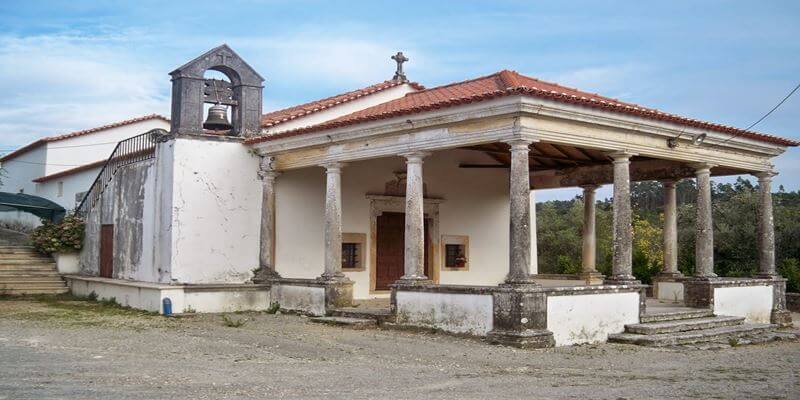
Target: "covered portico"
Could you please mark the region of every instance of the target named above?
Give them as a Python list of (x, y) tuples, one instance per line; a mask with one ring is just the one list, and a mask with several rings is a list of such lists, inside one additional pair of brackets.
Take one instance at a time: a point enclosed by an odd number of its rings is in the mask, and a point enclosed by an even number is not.
[[(771, 159), (791, 144), (769, 136), (730, 133), (731, 129), (619, 103), (607, 103), (563, 93), (541, 93), (518, 82), (503, 91), (456, 103), (452, 99), (403, 109), (402, 98), (370, 114), (368, 109), (329, 123), (246, 140), (261, 156), (262, 195), (260, 277), (273, 283), (273, 299), (283, 306), (320, 314), (353, 303), (353, 281), (342, 271), (343, 205), (342, 176), (365, 161), (400, 157), (405, 164), (404, 189), (401, 198), (404, 221), (403, 274), (391, 287), (392, 308), (400, 322), (437, 327), (446, 330), (490, 336), (501, 342), (534, 346), (595, 341), (627, 323), (636, 323), (645, 311), (644, 288), (632, 273), (632, 239), (630, 187), (632, 181), (657, 180), (665, 183), (664, 270), (655, 291), (678, 284), (687, 306), (714, 308), (716, 291), (721, 288), (767, 286), (772, 290), (768, 313), (773, 323), (786, 323), (784, 280), (775, 273), (770, 190)], [(465, 171), (498, 170), (507, 189), (507, 260), (497, 260), (497, 265), (506, 265), (503, 281), (444, 285), (434, 277), (441, 268), (439, 246), (427, 243), (441, 238), (426, 236), (426, 199), (443, 202), (437, 208), (447, 207), (448, 198), (426, 198), (426, 160), (436, 154), (457, 152), (483, 153), (486, 162), (461, 162), (457, 167)], [(717, 279), (713, 269), (713, 236), (710, 176), (752, 173), (759, 177), (761, 196), (759, 215), (760, 280)], [(280, 173), (312, 168), (325, 175), (324, 220), (303, 222), (324, 226), (320, 243), (325, 253), (316, 278), (281, 278), (276, 267), (276, 212), (275, 199)], [(537, 189), (579, 187), (584, 190), (583, 271), (579, 278), (563, 284), (547, 284), (553, 277), (537, 275), (534, 194)], [(675, 181), (694, 178), (697, 184), (696, 269), (694, 277), (682, 277), (677, 269), (677, 221), (675, 198)], [(595, 191), (599, 185), (613, 183), (613, 273), (605, 278), (595, 269)], [(580, 329), (610, 325), (609, 331), (583, 339), (565, 339), (571, 332), (560, 332), (561, 326), (572, 323)], [(556, 324), (562, 308), (588, 308), (587, 322)], [(505, 70), (497, 75), (508, 82), (525, 78)]]

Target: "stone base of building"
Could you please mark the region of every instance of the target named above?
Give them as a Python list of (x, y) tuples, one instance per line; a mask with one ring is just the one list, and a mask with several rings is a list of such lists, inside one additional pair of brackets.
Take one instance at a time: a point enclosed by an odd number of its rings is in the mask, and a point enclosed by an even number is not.
[(345, 279), (329, 280), (320, 280), (324, 284), (325, 292), (325, 305), (326, 311), (337, 308), (353, 306), (353, 281), (346, 278)]
[(772, 323), (782, 326), (787, 326), (791, 324), (791, 315), (786, 310), (785, 285), (786, 280), (778, 277), (764, 278), (699, 278), (693, 277), (684, 279), (684, 300), (686, 305), (690, 307), (705, 308), (711, 309), (717, 315), (743, 316), (748, 323)]
[(543, 330), (509, 331), (494, 330), (488, 333), (486, 338), (489, 343), (509, 346), (521, 348), (547, 348), (556, 346), (552, 331)]
[(353, 306), (353, 281), (346, 279), (312, 279), (278, 278), (270, 280), (272, 302), (279, 304), (282, 310), (314, 316), (324, 316), (332, 309)]
[(64, 275), (72, 294), (81, 297), (95, 296), (103, 300), (113, 300), (123, 306), (164, 314), (163, 304), (165, 299), (169, 299), (173, 313), (177, 314), (198, 312), (203, 313), (211, 313), (245, 311), (260, 311), (267, 310), (271, 304), (270, 285), (254, 284), (162, 284), (78, 275)]

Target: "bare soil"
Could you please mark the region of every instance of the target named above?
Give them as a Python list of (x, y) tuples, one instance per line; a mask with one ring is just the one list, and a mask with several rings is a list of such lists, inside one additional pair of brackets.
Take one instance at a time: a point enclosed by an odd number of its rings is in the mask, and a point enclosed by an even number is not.
[(479, 340), (438, 334), (379, 330), (355, 330), (316, 324), (301, 316), (258, 313), (228, 314), (228, 320), (247, 320), (239, 327), (226, 326), (221, 315), (201, 315), (178, 318), (168, 318), (106, 304), (63, 298), (0, 299), (0, 399), (236, 399), (240, 398), (379, 399), (487, 399), (523, 398), (570, 399), (710, 398), (800, 399), (800, 342), (778, 342), (716, 350), (670, 350), (608, 344), (537, 350), (523, 350), (489, 345)]

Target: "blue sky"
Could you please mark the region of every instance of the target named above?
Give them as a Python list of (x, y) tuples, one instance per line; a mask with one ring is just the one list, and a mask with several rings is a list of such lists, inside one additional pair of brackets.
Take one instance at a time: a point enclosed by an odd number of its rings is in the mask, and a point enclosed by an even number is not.
[[(703, 1), (638, 2), (604, 1), (538, 2), (524, 1), (423, 1), (151, 1), (119, 2), (83, 1), (3, 1), (0, 5), (0, 81), (4, 94), (0, 100), (0, 150), (10, 150), (40, 137), (76, 130), (152, 112), (169, 114), (169, 71), (217, 44), (228, 43), (267, 79), (264, 95), (265, 111), (342, 92), (391, 78), (394, 66), (388, 56), (401, 49), (411, 60), (406, 66), (408, 77), (429, 87), (507, 69), (690, 117), (742, 127), (756, 121), (800, 81), (800, 1)], [(796, 95), (755, 130), (799, 139), (800, 95)], [(778, 183), (791, 190), (800, 189), (800, 150), (793, 149), (777, 159)], [(543, 191), (539, 199), (567, 197), (578, 191)]]

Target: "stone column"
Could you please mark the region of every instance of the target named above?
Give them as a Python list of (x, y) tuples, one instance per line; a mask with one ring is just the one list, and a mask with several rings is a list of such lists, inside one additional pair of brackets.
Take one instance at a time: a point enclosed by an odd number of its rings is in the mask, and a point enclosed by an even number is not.
[(613, 158), (613, 177), (614, 181), (613, 200), (613, 225), (612, 276), (607, 279), (605, 283), (614, 284), (639, 284), (632, 272), (632, 244), (633, 238), (630, 193), (630, 158), (633, 154), (626, 152), (616, 152), (609, 155)]
[(411, 284), (429, 282), (424, 270), (425, 253), (424, 238), (424, 207), (423, 160), (429, 153), (421, 152), (405, 153), (407, 167), (406, 178), (406, 201), (404, 242), (405, 240), (404, 273), (399, 282), (401, 284)]
[(325, 210), (324, 233), (324, 272), (320, 278), (327, 281), (348, 280), (343, 273), (341, 269), (342, 259), (341, 260), (342, 240), (341, 205), (341, 170), (344, 165), (341, 163), (330, 163), (322, 166), (326, 168), (326, 187)]
[(280, 173), (274, 170), (271, 165), (272, 157), (262, 157), (260, 165), (259, 176), (262, 181), (262, 199), (260, 233), (260, 242), (259, 263), (260, 267), (253, 280), (255, 282), (263, 282), (273, 278), (278, 278), (279, 274), (275, 271), (274, 258), (275, 232), (275, 193), (274, 186), (275, 180)]
[(694, 276), (698, 278), (715, 278), (713, 252), (714, 247), (713, 238), (712, 204), (711, 197), (710, 169), (712, 165), (704, 163), (694, 165), (696, 176), (697, 193), (696, 208), (696, 239), (695, 258), (696, 268)]
[(773, 212), (773, 208), (771, 192), (771, 185), (772, 177), (777, 174), (769, 170), (755, 174), (758, 179), (759, 187), (759, 203), (757, 211), (758, 215), (758, 235), (757, 239), (759, 256), (759, 266), (758, 277), (763, 278), (773, 278), (778, 276), (775, 266), (775, 242)]
[(664, 216), (663, 239), (663, 250), (664, 254), (662, 276), (667, 277), (679, 277), (683, 274), (679, 272), (677, 263), (678, 255), (677, 216), (676, 180), (665, 180), (661, 182), (664, 189)]
[(582, 185), (584, 209), (582, 235), (582, 276), (586, 281), (587, 285), (602, 284), (604, 276), (596, 270), (596, 189), (600, 186), (591, 184), (589, 185)]
[(531, 239), (533, 230), (531, 216), (529, 148), (533, 141), (526, 139), (514, 139), (506, 142), (510, 147), (511, 156), (510, 175), (510, 260), (509, 271), (505, 282), (509, 284), (535, 284), (530, 272), (531, 262)]

